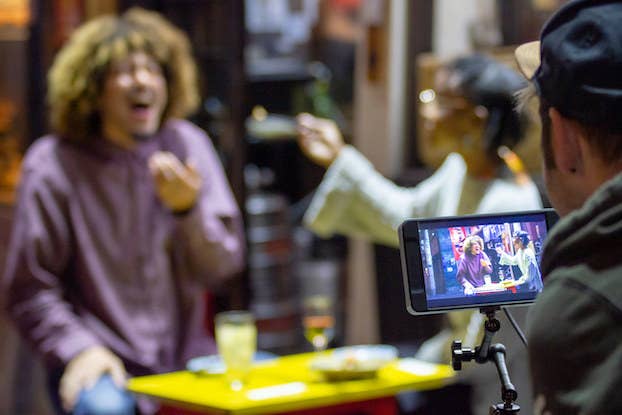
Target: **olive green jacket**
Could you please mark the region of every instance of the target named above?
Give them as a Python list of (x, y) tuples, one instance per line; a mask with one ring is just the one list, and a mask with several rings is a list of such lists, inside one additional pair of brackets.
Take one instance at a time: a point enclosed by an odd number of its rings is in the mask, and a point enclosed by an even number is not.
[(544, 289), (532, 307), (528, 319), (529, 355), (537, 407), (535, 414), (593, 415), (622, 414), (622, 173), (600, 188), (581, 209), (562, 219), (548, 236), (541, 265), (545, 282)]

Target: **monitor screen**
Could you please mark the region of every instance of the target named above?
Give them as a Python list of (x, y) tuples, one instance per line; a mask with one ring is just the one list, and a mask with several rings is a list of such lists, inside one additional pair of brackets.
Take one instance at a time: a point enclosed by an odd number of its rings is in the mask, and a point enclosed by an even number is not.
[(545, 214), (538, 214), (476, 218), (423, 221), (418, 222), (419, 245), (421, 266), (427, 309), (431, 310), (461, 307), (473, 307), (491, 304), (508, 304), (533, 300), (542, 288), (543, 284), (539, 265), (544, 241), (547, 235), (547, 224)]

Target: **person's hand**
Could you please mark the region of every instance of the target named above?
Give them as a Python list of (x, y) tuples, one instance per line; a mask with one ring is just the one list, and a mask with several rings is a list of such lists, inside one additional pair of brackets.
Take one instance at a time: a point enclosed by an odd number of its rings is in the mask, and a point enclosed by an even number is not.
[(332, 120), (319, 118), (313, 116), (307, 113), (302, 113), (297, 116), (298, 142), (303, 153), (311, 160), (315, 163), (327, 169), (337, 157), (345, 144), (342, 136), (336, 124)]
[(504, 250), (500, 247), (496, 247), (496, 252), (500, 255), (502, 255), (504, 252)]
[(162, 203), (169, 209), (174, 212), (181, 212), (189, 210), (194, 206), (198, 197), (202, 183), (202, 178), (197, 168), (191, 163), (183, 163), (173, 154), (169, 152), (156, 152), (150, 158), (148, 164), (155, 183), (157, 195)]
[(122, 361), (108, 349), (102, 346), (93, 346), (81, 352), (68, 363), (60, 380), (59, 393), (63, 407), (68, 412), (72, 411), (82, 390), (89, 389), (95, 385), (102, 375), (109, 374), (116, 385), (120, 388), (124, 388), (126, 383), (126, 372)]
[(490, 267), (491, 263), (487, 260), (483, 258), (481, 259), (480, 260), (480, 265), (483, 267)]
[(472, 284), (468, 282), (465, 282), (463, 286), (465, 296), (466, 295), (473, 295), (474, 293), (474, 288)]

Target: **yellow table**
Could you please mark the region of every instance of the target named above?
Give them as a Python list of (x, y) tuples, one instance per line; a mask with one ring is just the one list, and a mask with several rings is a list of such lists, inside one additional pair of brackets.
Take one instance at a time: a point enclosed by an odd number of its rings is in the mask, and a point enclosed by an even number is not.
[(503, 292), (507, 290), (515, 293), (517, 292), (517, 287), (521, 285), (518, 281), (512, 280), (505, 280), (501, 282), (485, 284), (479, 287), (475, 287), (474, 290), (475, 294), (482, 295)]
[[(438, 388), (445, 385), (454, 376), (451, 367), (446, 365), (434, 365), (411, 359), (399, 359), (382, 368), (375, 378), (334, 382), (326, 382), (321, 373), (309, 370), (309, 362), (316, 356), (313, 352), (282, 357), (269, 361), (257, 363), (250, 374), (244, 389), (238, 392), (230, 390), (222, 375), (201, 375), (185, 371), (133, 378), (129, 381), (128, 389), (133, 392), (154, 397), (166, 405), (172, 405), (179, 408), (188, 408), (198, 412), (166, 412), (170, 413), (199, 413), (245, 415), (289, 412), (308, 413), (302, 411), (317, 408), (325, 408), (364, 401), (377, 400), (393, 396), (399, 392), (407, 390), (422, 390)], [(386, 414), (392, 411), (382, 410), (371, 413)], [(337, 413), (322, 410), (321, 414)]]

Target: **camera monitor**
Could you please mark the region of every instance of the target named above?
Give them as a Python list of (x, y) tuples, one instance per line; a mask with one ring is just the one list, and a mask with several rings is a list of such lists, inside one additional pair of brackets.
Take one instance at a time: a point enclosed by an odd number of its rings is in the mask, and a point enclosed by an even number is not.
[(407, 308), (411, 314), (437, 313), (455, 309), (532, 303), (542, 288), (542, 279), (539, 265), (544, 241), (548, 231), (558, 218), (553, 208), (535, 211), (427, 219), (409, 219), (399, 226), (400, 249)]

